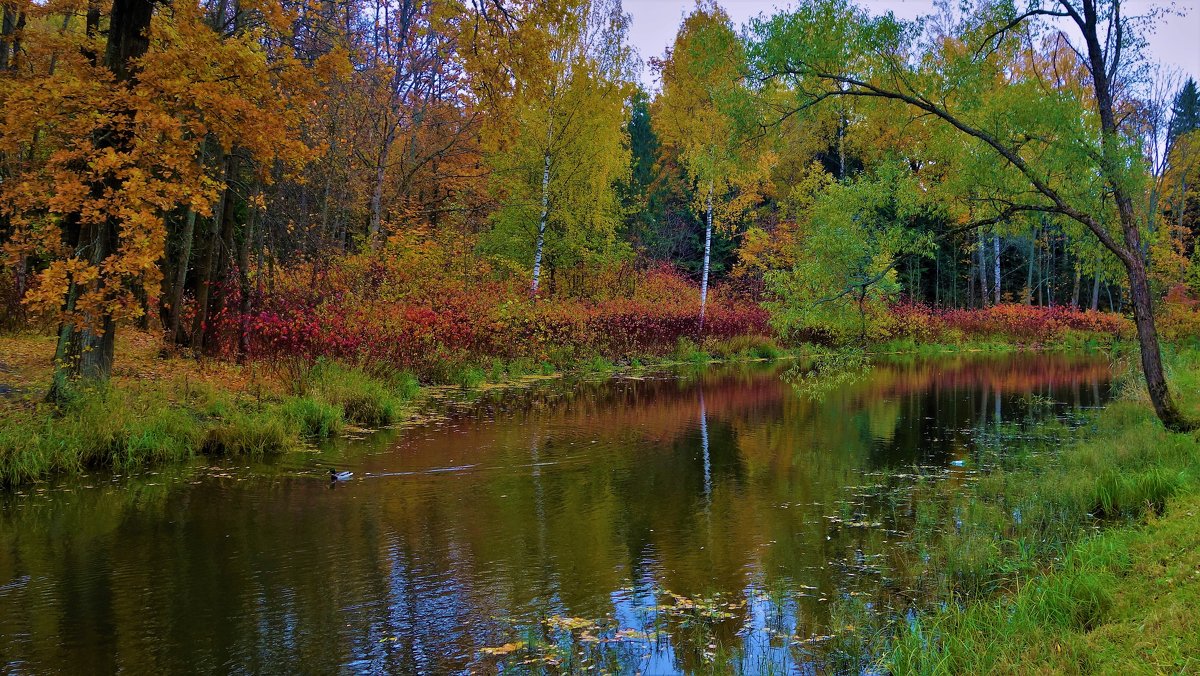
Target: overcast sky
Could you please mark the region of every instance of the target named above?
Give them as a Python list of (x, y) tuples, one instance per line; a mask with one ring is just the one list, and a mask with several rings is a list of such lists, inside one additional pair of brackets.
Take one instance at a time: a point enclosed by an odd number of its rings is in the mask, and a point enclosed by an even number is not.
[[(1173, 16), (1159, 25), (1157, 31), (1149, 37), (1150, 57), (1200, 81), (1200, 0), (1178, 0), (1174, 3), (1148, 0), (1125, 0), (1124, 13), (1128, 15), (1140, 14), (1152, 7), (1166, 7), (1185, 12), (1184, 16)], [(683, 17), (694, 7), (694, 0), (624, 0), (624, 8), (632, 15), (631, 38), (643, 61), (662, 54), (672, 42)], [(788, 0), (721, 0), (721, 4), (739, 27), (760, 13), (770, 15), (777, 8), (790, 6)], [(880, 14), (891, 11), (901, 18), (909, 19), (932, 12), (933, 0), (858, 0), (858, 4)], [(657, 87), (647, 64), (643, 69), (642, 80), (648, 87)]]

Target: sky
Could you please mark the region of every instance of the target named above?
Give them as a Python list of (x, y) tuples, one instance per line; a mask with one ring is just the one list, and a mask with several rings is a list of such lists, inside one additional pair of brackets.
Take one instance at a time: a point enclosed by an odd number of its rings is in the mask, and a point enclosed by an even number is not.
[[(1148, 0), (1126, 0), (1123, 6), (1127, 15), (1140, 14), (1153, 7), (1161, 7), (1183, 12), (1183, 16), (1174, 15), (1160, 22), (1154, 34), (1148, 35), (1150, 58), (1171, 69), (1178, 69), (1183, 79), (1189, 75), (1200, 82), (1200, 0), (1179, 0), (1164, 2)], [(629, 37), (645, 63), (642, 73), (643, 84), (651, 88), (658, 88), (648, 65), (649, 58), (660, 56), (672, 42), (683, 17), (694, 7), (694, 0), (623, 0), (625, 10), (633, 17)], [(721, 4), (738, 27), (760, 14), (771, 15), (775, 9), (789, 7), (789, 0), (720, 0)], [(858, 4), (880, 14), (891, 11), (901, 18), (909, 19), (932, 12), (934, 0), (858, 0)]]

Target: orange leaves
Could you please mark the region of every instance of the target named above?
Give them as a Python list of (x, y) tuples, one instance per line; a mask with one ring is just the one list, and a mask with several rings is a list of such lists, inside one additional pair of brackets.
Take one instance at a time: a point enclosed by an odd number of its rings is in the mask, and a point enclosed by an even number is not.
[[(25, 301), (30, 307), (53, 317), (96, 324), (105, 315), (120, 320), (139, 317), (160, 287), (168, 214), (186, 209), (208, 217), (226, 185), (204, 150), (205, 140), (255, 159), (262, 181), (269, 181), (271, 167), (300, 167), (312, 153), (299, 139), (299, 129), (313, 86), (297, 84), (314, 79), (295, 75), (306, 70), (291, 54), (287, 36), (292, 18), (280, 3), (265, 0), (244, 0), (234, 34), (211, 28), (201, 3), (179, 2), (157, 8), (149, 30), (150, 45), (133, 79), (118, 82), (105, 68), (91, 63), (87, 53), (102, 54), (105, 47), (86, 38), (79, 18), (88, 8), (83, 2), (53, 2), (38, 6), (22, 43), (30, 56), (18, 71), (0, 78), (0, 148), (6, 163), (0, 188), (0, 208), (11, 227), (4, 251), (10, 259), (33, 257), (35, 271)], [(91, 243), (105, 239), (100, 261)], [(68, 293), (76, 294), (73, 311), (66, 312)], [(303, 105), (292, 105), (297, 92)]]

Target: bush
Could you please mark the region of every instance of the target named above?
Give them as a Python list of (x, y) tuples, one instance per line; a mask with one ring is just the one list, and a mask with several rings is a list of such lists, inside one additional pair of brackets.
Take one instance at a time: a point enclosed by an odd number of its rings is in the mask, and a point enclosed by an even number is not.
[(889, 319), (881, 330), (881, 338), (911, 338), (919, 342), (954, 342), (961, 337), (988, 337), (1021, 342), (1041, 342), (1061, 339), (1073, 333), (1076, 341), (1092, 336), (1099, 336), (1108, 340), (1131, 337), (1134, 333), (1132, 323), (1121, 315), (1062, 306), (1043, 307), (1019, 304), (1002, 304), (980, 309), (939, 309), (916, 303), (907, 302), (892, 306)]
[[(694, 284), (667, 266), (639, 272), (626, 269), (621, 276), (621, 296), (602, 290), (570, 296), (550, 295), (532, 301), (522, 280), (497, 281), (484, 270), (429, 270), (430, 262), (406, 249), (384, 257), (346, 256), (314, 273), (304, 266), (280, 272), (273, 291), (254, 300), (256, 309), (247, 320), (250, 331), (250, 356), (278, 363), (327, 359), (376, 367), (387, 365), (415, 373), (427, 380), (460, 382), (465, 370), (495, 358), (501, 364), (524, 359), (569, 366), (575, 355), (601, 355), (611, 360), (670, 353), (680, 336), (696, 341), (768, 334), (768, 313), (755, 303), (744, 301), (717, 288), (710, 294), (703, 330), (699, 323), (699, 294)], [(236, 349), (240, 318), (224, 314), (213, 319), (218, 352), (231, 353)], [(230, 288), (228, 307), (237, 307), (237, 288)]]

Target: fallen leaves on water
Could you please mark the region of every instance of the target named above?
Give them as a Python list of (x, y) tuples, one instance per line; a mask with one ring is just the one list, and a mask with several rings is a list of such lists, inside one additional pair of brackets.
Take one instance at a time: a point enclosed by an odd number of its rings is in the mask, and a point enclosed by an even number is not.
[(496, 647), (485, 647), (481, 649), (482, 653), (487, 655), (498, 656), (506, 655), (512, 653), (525, 647), (526, 643), (522, 640), (517, 642), (512, 642)]

